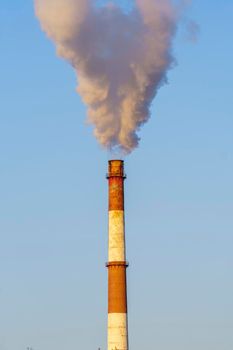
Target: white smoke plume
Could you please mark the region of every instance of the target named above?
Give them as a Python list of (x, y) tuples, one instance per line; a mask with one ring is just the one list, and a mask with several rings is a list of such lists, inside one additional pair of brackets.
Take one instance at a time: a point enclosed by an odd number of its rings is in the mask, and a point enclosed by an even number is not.
[(174, 61), (171, 51), (178, 18), (176, 9), (171, 0), (135, 0), (133, 7), (128, 11), (123, 10), (116, 2), (110, 2), (100, 6), (96, 0), (35, 0), (35, 6), (36, 14), (40, 21), (42, 28), (55, 43), (58, 55), (71, 63), (77, 73), (78, 83), (77, 90), (88, 107), (88, 121), (94, 125), (94, 133), (100, 144), (111, 150), (118, 149), (127, 154), (138, 146), (139, 140), (137, 133), (142, 125), (147, 122), (150, 116), (150, 106), (161, 85), (166, 82), (167, 71), (172, 67)]

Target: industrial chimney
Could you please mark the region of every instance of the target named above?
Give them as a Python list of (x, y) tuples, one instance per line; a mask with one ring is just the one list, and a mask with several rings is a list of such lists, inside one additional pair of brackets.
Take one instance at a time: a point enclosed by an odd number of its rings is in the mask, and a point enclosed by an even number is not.
[(107, 265), (108, 269), (108, 350), (128, 350), (128, 331), (127, 308), (127, 289), (126, 270), (128, 266), (126, 261), (125, 238), (124, 207), (124, 181), (126, 177), (124, 171), (124, 162), (121, 160), (111, 160), (109, 163), (109, 171), (107, 176), (109, 183), (109, 232), (108, 261)]

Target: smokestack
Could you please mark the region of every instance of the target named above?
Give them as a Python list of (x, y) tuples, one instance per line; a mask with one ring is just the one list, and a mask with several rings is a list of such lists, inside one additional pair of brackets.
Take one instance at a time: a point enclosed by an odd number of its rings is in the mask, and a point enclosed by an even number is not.
[(109, 171), (107, 176), (109, 183), (109, 232), (108, 261), (107, 265), (108, 269), (108, 350), (128, 350), (128, 330), (127, 307), (127, 291), (126, 270), (128, 266), (126, 261), (125, 238), (124, 209), (124, 181), (126, 177), (124, 173), (124, 162), (120, 160), (111, 160), (109, 163)]

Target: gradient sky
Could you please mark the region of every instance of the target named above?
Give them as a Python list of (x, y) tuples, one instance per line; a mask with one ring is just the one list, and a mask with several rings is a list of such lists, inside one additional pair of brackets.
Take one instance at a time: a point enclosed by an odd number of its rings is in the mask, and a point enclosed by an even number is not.
[[(85, 108), (75, 90), (75, 74), (69, 65), (55, 56), (54, 47), (41, 31), (35, 17), (31, 0), (1, 0), (0, 5), (0, 257), (0, 350), (25, 350), (29, 345), (35, 350), (94, 349), (106, 349), (107, 297), (107, 272), (104, 266), (107, 258), (107, 183), (105, 179), (109, 154), (101, 149), (92, 135), (92, 128), (85, 124)], [(127, 251), (130, 267), (128, 271), (130, 348), (136, 350), (233, 350), (233, 118), (233, 40), (233, 0), (195, 0), (186, 15), (199, 23), (200, 32), (196, 43), (191, 43), (182, 27), (177, 36), (174, 47), (178, 65), (169, 74), (169, 84), (161, 89), (152, 109), (152, 119), (142, 130), (140, 148), (126, 159), (126, 209)]]

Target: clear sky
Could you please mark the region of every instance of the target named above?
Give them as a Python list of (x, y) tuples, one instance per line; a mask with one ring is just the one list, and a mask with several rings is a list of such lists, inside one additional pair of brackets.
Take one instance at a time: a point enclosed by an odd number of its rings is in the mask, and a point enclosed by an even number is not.
[[(85, 124), (85, 108), (75, 90), (75, 76), (71, 67), (55, 56), (54, 47), (41, 31), (35, 18), (32, 0), (0, 0), (0, 225), (0, 350), (25, 350), (29, 345), (35, 350), (106, 349), (107, 297), (107, 272), (104, 266), (107, 258), (107, 184), (105, 176), (109, 154), (102, 150), (92, 135), (92, 128)], [(148, 349), (171, 350), (233, 350), (233, 344), (233, 162), (233, 40), (233, 0), (195, 0), (187, 15), (196, 21), (201, 28), (196, 44), (188, 42), (184, 30), (180, 30), (174, 44), (177, 66), (169, 75), (169, 84), (161, 89), (152, 109), (152, 119), (142, 130), (140, 147), (126, 159), (126, 210), (127, 252), (130, 265), (128, 272), (130, 348), (136, 350)]]

